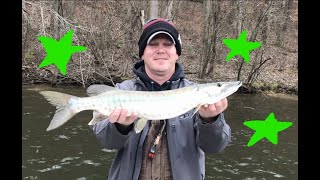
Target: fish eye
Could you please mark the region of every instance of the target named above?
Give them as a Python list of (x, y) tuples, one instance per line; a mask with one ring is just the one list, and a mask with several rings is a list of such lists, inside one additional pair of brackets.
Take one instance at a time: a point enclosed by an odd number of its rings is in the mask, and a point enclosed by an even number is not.
[(217, 86), (220, 87), (222, 86), (221, 83), (217, 83)]

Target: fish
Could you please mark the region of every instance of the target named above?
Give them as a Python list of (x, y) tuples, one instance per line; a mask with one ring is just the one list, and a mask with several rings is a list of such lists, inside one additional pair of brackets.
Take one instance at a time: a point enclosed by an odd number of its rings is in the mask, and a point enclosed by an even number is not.
[(56, 91), (40, 91), (39, 93), (51, 104), (56, 107), (56, 110), (51, 121), (46, 131), (50, 131), (60, 127), (70, 120), (77, 114), (86, 110), (93, 110), (93, 117), (87, 125), (93, 125), (107, 118), (114, 109), (125, 109), (129, 112), (126, 114), (130, 117), (132, 113), (136, 113), (138, 117), (134, 123), (134, 129), (136, 133), (141, 132), (148, 120), (161, 120), (173, 118), (183, 114), (193, 109), (195, 109), (194, 115), (199, 109), (202, 106), (206, 104), (213, 104), (229, 96), (237, 91), (242, 85), (242, 81), (231, 81), (227, 82), (219, 82), (199, 84), (195, 84), (185, 87), (171, 90), (161, 91), (143, 91), (123, 90), (110, 86), (98, 84), (94, 84), (88, 87), (87, 90), (88, 97), (80, 97)]

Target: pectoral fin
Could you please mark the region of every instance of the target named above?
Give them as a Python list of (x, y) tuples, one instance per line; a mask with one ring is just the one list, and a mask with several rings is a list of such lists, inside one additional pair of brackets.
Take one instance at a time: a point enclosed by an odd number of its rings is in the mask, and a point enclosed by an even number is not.
[(199, 104), (198, 106), (197, 104), (197, 107), (195, 111), (191, 117), (192, 117), (198, 112), (200, 108), (203, 104)]
[(108, 116), (101, 113), (95, 110), (93, 112), (93, 116), (92, 120), (87, 124), (89, 125), (93, 125), (99, 122), (100, 121), (101, 121), (107, 118)]
[(135, 124), (134, 128), (136, 133), (140, 133), (146, 124), (148, 120), (149, 119), (143, 118), (139, 119), (135, 122)]

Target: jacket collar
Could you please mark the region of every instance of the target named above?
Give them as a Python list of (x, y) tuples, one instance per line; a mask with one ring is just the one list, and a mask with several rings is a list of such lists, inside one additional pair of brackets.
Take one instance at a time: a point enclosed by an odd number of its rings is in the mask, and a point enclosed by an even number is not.
[(175, 64), (175, 71), (171, 78), (165, 83), (161, 85), (160, 85), (149, 77), (146, 73), (145, 70), (145, 65), (143, 60), (141, 60), (134, 65), (133, 70), (134, 74), (137, 76), (137, 80), (136, 82), (141, 85), (145, 90), (154, 91), (159, 91), (172, 89), (177, 84), (183, 79), (184, 79), (185, 76), (181, 65), (178, 63)]

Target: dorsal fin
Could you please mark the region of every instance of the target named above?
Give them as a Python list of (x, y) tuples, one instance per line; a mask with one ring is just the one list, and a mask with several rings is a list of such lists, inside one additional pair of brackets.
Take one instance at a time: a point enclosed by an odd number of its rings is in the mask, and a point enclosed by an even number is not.
[(89, 96), (93, 96), (103, 93), (107, 91), (114, 90), (116, 90), (116, 88), (114, 87), (102, 84), (92, 84), (94, 85), (90, 85), (87, 89), (86, 92)]

